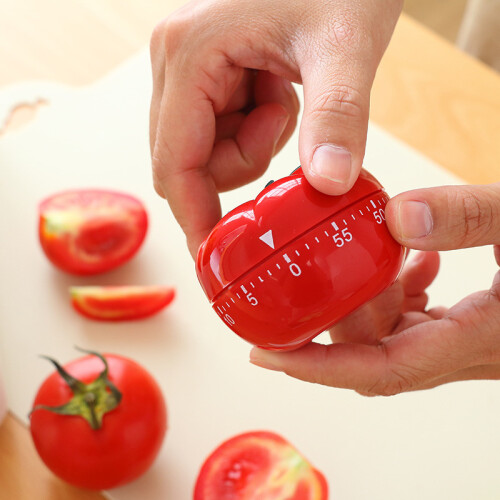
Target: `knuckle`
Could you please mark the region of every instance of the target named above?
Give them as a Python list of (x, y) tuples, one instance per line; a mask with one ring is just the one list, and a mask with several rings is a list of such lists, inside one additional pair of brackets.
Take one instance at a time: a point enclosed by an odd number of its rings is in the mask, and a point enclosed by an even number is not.
[[(498, 337), (498, 333), (500, 326), (499, 321), (483, 307), (491, 301), (498, 302), (498, 297), (490, 291), (481, 291), (469, 296), (469, 302), (467, 308), (467, 318), (457, 313), (452, 312), (445, 317), (452, 326), (457, 335), (466, 336), (471, 339), (467, 346), (467, 353), (461, 350), (456, 353), (454, 361), (456, 366), (463, 366), (469, 364), (472, 359), (473, 365), (486, 365), (500, 363), (500, 343)], [(448, 358), (452, 352), (457, 351), (456, 347), (450, 342), (449, 349), (446, 350)]]
[(347, 117), (361, 120), (368, 117), (364, 104), (364, 100), (360, 92), (353, 87), (345, 84), (331, 87), (324, 91), (314, 98), (311, 111), (312, 119), (329, 120), (339, 117)]
[(153, 28), (150, 39), (150, 51), (153, 55), (161, 44), (163, 40), (164, 28), (165, 20), (162, 20)]
[(165, 172), (163, 167), (159, 163), (153, 155), (152, 160), (152, 172), (154, 189), (160, 197), (165, 198), (163, 187), (162, 187), (165, 180)]
[(392, 371), (388, 377), (385, 377), (376, 381), (374, 385), (370, 387), (369, 392), (379, 396), (390, 397), (411, 390), (414, 385), (409, 375)]
[(171, 170), (167, 164), (166, 164), (161, 155), (155, 147), (151, 159), (152, 174), (153, 184), (155, 190), (159, 196), (166, 199), (167, 197), (165, 192), (165, 188), (172, 174)]
[(371, 398), (373, 398), (377, 396), (377, 394), (371, 393), (367, 391), (361, 390), (357, 390), (354, 392), (356, 392), (360, 395), (364, 397)]
[(479, 241), (482, 235), (487, 234), (493, 229), (493, 221), (494, 217), (492, 205), (489, 203), (484, 203), (478, 195), (472, 191), (466, 191), (465, 195), (462, 195), (459, 203), (460, 209), (457, 223), (461, 228), (460, 240), (459, 242), (460, 246), (468, 245), (469, 246)]
[[(471, 323), (474, 329), (475, 353), (475, 359), (480, 361), (483, 364), (495, 364), (500, 363), (500, 337), (498, 333), (500, 330), (500, 291), (498, 285), (497, 277), (489, 290), (476, 293), (473, 297), (475, 300), (470, 303), (474, 316), (470, 315), (476, 320)], [(472, 328), (469, 326), (468, 331)]]
[(159, 181), (154, 177), (153, 178), (153, 186), (156, 193), (162, 198), (166, 199), (166, 197), (162, 187)]
[(305, 23), (315, 27), (312, 31), (315, 35), (312, 40), (313, 44), (309, 44), (309, 50), (314, 49), (315, 55), (326, 61), (331, 59), (332, 53), (339, 56), (351, 53), (359, 47), (362, 37), (362, 29), (360, 29), (360, 20), (358, 15), (354, 12), (348, 10), (336, 11), (334, 16), (329, 15), (318, 18), (317, 13), (313, 12), (309, 14), (309, 20)]
[(183, 40), (185, 39), (187, 31), (190, 25), (185, 17), (177, 13), (173, 13), (157, 24), (153, 30), (150, 41), (150, 50), (152, 54), (161, 49), (167, 59), (177, 52)]
[[(376, 47), (381, 44), (377, 40), (379, 36), (377, 31), (370, 30), (367, 22), (359, 14), (347, 12), (343, 14), (337, 15), (334, 19), (328, 18), (324, 21), (321, 40), (316, 50), (316, 56), (326, 63), (331, 63), (333, 53), (337, 59), (348, 61), (366, 61), (367, 64), (380, 50)], [(372, 69), (371, 64), (364, 69)]]
[(335, 18), (335, 19), (327, 25), (328, 35), (326, 40), (332, 45), (336, 47), (341, 47), (347, 44), (353, 43), (356, 39), (358, 35), (358, 31), (354, 23), (346, 16), (345, 16)]
[(388, 397), (412, 390), (420, 384), (420, 372), (411, 366), (407, 366), (400, 364), (395, 364), (391, 361), (389, 352), (385, 344), (380, 344), (379, 347), (382, 351), (385, 357), (385, 369), (381, 375), (375, 380), (373, 384), (362, 392), (372, 395)]
[(329, 386), (336, 386), (332, 382), (329, 370), (330, 365), (330, 361), (326, 350), (321, 350), (316, 352), (316, 357), (314, 365), (318, 368), (312, 375), (312, 382), (320, 385)]
[(379, 396), (388, 397), (396, 395), (406, 391), (406, 386), (402, 380), (396, 380), (398, 381), (390, 380), (378, 380), (374, 385), (369, 388), (368, 393), (372, 395)]

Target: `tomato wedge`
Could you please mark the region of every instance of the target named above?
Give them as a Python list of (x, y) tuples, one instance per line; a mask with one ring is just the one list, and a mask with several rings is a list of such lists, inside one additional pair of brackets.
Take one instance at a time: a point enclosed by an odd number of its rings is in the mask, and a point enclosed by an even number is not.
[(69, 273), (80, 275), (90, 275), (108, 271), (128, 261), (138, 250), (144, 240), (148, 225), (147, 211), (141, 201), (130, 195), (113, 191), (93, 189), (82, 189), (62, 192), (54, 195), (41, 202), (39, 206), (39, 236), (41, 245), (48, 259), (57, 267)]
[(328, 489), (326, 481), (322, 473), (312, 467), (310, 463), (287, 441), (277, 434), (266, 431), (253, 431), (238, 435), (222, 443), (206, 460), (202, 466), (194, 490), (194, 500), (328, 500)]
[(81, 314), (91, 319), (105, 321), (118, 321), (140, 319), (153, 315), (168, 305), (174, 299), (175, 291), (173, 287), (147, 286), (83, 286), (70, 288), (71, 299), (73, 307)]

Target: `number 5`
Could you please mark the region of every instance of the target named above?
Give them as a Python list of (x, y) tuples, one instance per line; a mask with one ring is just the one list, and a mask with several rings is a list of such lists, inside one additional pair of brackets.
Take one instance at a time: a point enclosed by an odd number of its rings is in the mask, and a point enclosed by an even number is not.
[(250, 294), (249, 292), (246, 296), (248, 300), (252, 306), (256, 306), (258, 303), (258, 301), (256, 297), (252, 296), (251, 292)]
[(342, 228), (342, 234), (346, 242), (350, 242), (352, 239), (352, 235), (348, 230), (348, 228), (344, 228), (343, 230)]

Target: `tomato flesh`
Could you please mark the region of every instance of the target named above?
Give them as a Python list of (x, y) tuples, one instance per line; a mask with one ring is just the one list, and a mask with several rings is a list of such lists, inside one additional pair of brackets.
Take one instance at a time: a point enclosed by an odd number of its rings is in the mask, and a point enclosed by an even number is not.
[[(118, 355), (105, 354), (109, 367), (109, 380), (122, 392), (122, 399), (118, 407), (104, 415), (102, 428), (94, 431), (81, 416), (61, 415), (42, 409), (37, 410), (30, 414), (30, 429), (37, 452), (50, 470), (60, 478), (78, 487), (97, 490), (113, 488), (127, 483), (139, 477), (152, 465), (161, 447), (167, 428), (167, 410), (160, 388), (149, 372), (134, 361)], [(34, 405), (58, 406), (67, 403), (72, 397), (71, 389), (55, 371), (41, 384), (34, 401)], [(88, 383), (96, 379), (104, 367), (98, 358), (85, 356), (65, 365), (66, 371), (83, 382)]]
[(78, 275), (90, 275), (108, 271), (121, 265), (130, 259), (137, 252), (144, 240), (148, 225), (147, 211), (141, 201), (127, 194), (112, 191), (83, 189), (68, 191), (56, 194), (43, 201), (39, 208), (39, 236), (41, 245), (46, 255), (53, 264), (64, 271)]
[(70, 289), (72, 305), (79, 313), (91, 319), (103, 321), (118, 321), (140, 319), (145, 318), (157, 313), (171, 303), (175, 296), (175, 290), (171, 287), (145, 286), (113, 286), (89, 287), (74, 287)]
[(307, 460), (289, 443), (279, 435), (264, 431), (253, 431), (236, 436), (221, 444), (206, 460), (202, 466), (194, 489), (194, 500), (326, 500), (328, 496), (327, 484), (323, 475), (311, 466)]
[(84, 255), (102, 257), (108, 254), (113, 254), (119, 249), (125, 247), (129, 238), (130, 231), (126, 224), (122, 221), (96, 220), (92, 220), (81, 226), (80, 234), (75, 238), (75, 245)]

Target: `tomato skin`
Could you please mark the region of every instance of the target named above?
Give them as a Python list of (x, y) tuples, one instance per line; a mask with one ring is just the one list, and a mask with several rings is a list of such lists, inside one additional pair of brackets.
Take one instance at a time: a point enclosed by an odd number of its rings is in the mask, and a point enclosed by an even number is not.
[[(167, 428), (167, 409), (161, 390), (151, 375), (137, 363), (127, 358), (112, 354), (106, 354), (109, 370), (109, 378), (122, 393), (122, 400), (118, 407), (104, 415), (102, 428), (94, 431), (87, 421), (79, 416), (60, 415), (41, 409), (32, 412), (30, 429), (37, 452), (49, 469), (60, 478), (75, 486), (95, 490), (109, 489), (125, 484), (139, 477), (151, 466), (161, 447)], [(40, 405), (59, 406), (71, 400), (72, 392), (56, 371), (41, 384), (32, 406)], [(87, 384), (99, 376), (103, 368), (102, 362), (94, 356), (84, 356), (65, 365), (65, 370)]]
[(193, 500), (328, 500), (328, 488), (326, 480), (322, 473), (314, 468), (289, 442), (276, 433), (267, 431), (251, 431), (233, 437), (223, 442), (207, 457), (200, 470), (194, 489)]
[(74, 287), (70, 289), (74, 309), (82, 315), (90, 319), (102, 321), (126, 321), (146, 318), (157, 313), (171, 303), (175, 296), (175, 290), (171, 287), (137, 286), (105, 286), (103, 287)]
[(140, 200), (126, 193), (100, 189), (75, 189), (54, 194), (41, 202), (39, 206), (39, 238), (42, 249), (49, 260), (57, 267), (66, 272), (77, 275), (92, 275), (106, 272), (125, 263), (135, 255), (144, 241), (148, 227), (148, 216), (144, 206)]

